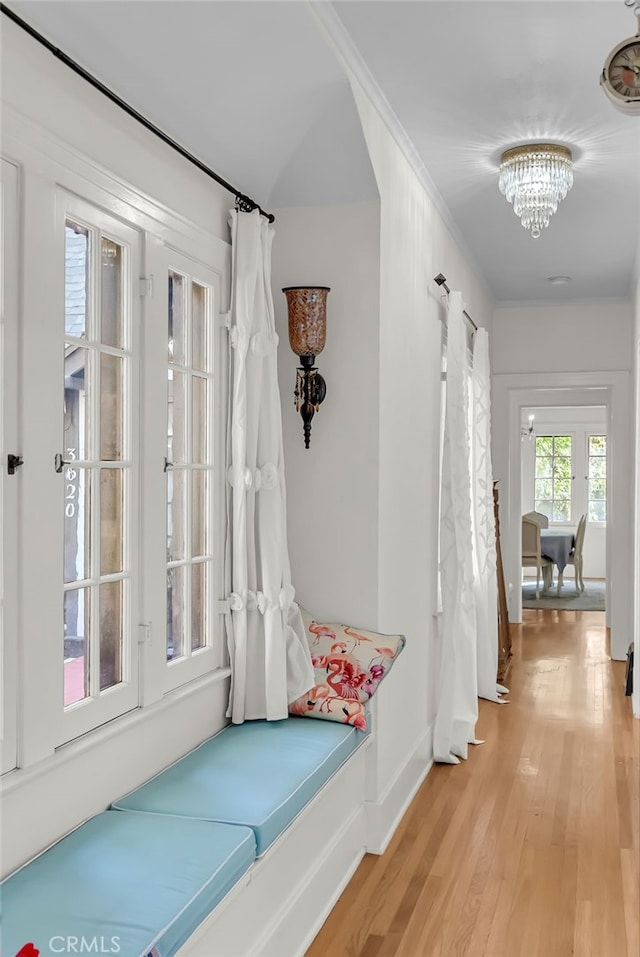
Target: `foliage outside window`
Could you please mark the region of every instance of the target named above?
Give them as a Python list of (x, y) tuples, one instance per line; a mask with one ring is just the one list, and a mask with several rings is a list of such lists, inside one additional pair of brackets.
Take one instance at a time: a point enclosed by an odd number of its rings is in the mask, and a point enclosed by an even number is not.
[(588, 487), (588, 521), (601, 523), (606, 521), (606, 435), (589, 435), (588, 440), (588, 471), (587, 475)]
[(567, 435), (536, 436), (535, 445), (535, 487), (534, 492), (535, 510), (544, 514), (553, 522), (570, 522), (572, 518), (572, 437)]

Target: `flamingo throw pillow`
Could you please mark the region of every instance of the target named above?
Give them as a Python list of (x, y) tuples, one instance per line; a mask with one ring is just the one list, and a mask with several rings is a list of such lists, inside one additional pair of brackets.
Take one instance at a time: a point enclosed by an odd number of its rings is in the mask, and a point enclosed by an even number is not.
[(352, 725), (364, 731), (368, 730), (366, 708), (368, 702), (404, 647), (406, 639), (401, 635), (389, 635), (372, 632), (337, 623), (319, 623), (301, 607), (302, 616), (315, 672), (316, 683), (312, 689), (289, 705), (289, 713), (335, 721)]

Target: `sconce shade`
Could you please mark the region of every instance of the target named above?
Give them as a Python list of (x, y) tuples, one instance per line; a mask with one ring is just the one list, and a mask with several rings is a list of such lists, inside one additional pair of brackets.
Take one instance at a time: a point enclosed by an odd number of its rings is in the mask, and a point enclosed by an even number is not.
[(330, 287), (319, 286), (311, 287), (296, 286), (282, 288), (287, 300), (289, 341), (292, 351), (299, 356), (316, 356), (321, 353), (325, 345), (326, 335), (326, 301)]

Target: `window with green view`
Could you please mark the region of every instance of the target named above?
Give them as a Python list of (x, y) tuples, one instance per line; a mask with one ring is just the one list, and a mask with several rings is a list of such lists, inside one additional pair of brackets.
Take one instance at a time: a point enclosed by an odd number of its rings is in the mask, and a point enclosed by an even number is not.
[(552, 522), (570, 522), (572, 517), (572, 435), (548, 435), (546, 436), (537, 436), (535, 442), (535, 486), (534, 490), (535, 510), (545, 514)]
[(606, 522), (606, 435), (588, 435), (588, 471), (587, 475), (588, 489), (588, 521), (593, 522)]

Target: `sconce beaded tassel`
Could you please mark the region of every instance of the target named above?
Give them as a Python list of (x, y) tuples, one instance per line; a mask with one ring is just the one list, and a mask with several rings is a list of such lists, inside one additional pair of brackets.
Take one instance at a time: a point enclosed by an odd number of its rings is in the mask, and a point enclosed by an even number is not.
[(297, 287), (286, 287), (282, 289), (287, 299), (289, 340), (292, 349), (300, 358), (301, 366), (297, 368), (296, 383), (294, 394), (296, 411), (302, 415), (305, 448), (309, 449), (310, 443), (311, 423), (326, 395), (326, 382), (314, 364), (315, 358), (324, 348), (326, 336), (326, 300), (330, 287)]

